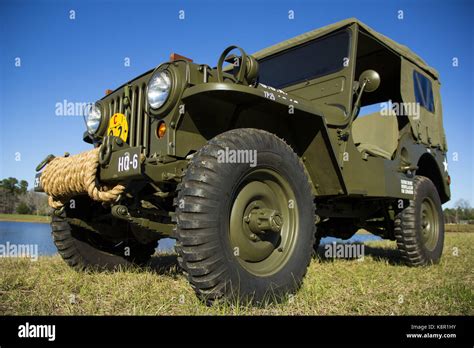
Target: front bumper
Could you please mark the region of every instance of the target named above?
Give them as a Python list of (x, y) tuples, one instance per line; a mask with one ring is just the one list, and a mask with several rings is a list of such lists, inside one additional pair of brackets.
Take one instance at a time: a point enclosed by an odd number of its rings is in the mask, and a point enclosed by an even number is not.
[(108, 150), (103, 151), (111, 151), (103, 161), (100, 160), (98, 175), (101, 182), (120, 181), (124, 181), (141, 178), (143, 175), (143, 164), (145, 160), (145, 155), (143, 155), (141, 146), (137, 147), (130, 147), (126, 144), (122, 144), (122, 148), (113, 148), (113, 146)]
[[(120, 138), (114, 137), (107, 137), (109, 138), (102, 144), (98, 153), (99, 158), (99, 162), (96, 175), (99, 182), (108, 186), (114, 184), (121, 183), (126, 186), (132, 181), (147, 181), (157, 183), (175, 183), (179, 182), (188, 164), (188, 159), (179, 159), (168, 157), (162, 159), (156, 156), (149, 158), (144, 155), (142, 146), (132, 147), (128, 144), (123, 142)], [(38, 192), (44, 192), (41, 183), (41, 172), (36, 174), (35, 181), (34, 190)]]

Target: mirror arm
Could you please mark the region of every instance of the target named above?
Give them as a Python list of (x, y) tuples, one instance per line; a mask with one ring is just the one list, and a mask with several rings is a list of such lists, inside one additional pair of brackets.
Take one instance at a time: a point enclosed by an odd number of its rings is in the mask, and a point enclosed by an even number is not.
[(367, 84), (368, 80), (366, 79), (365, 78), (361, 86), (353, 109), (351, 115), (347, 128), (350, 128), (360, 108), (361, 97)]

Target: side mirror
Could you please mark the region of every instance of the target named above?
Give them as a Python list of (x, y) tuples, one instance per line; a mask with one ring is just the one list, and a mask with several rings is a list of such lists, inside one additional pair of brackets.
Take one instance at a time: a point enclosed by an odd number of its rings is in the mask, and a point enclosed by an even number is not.
[(377, 90), (380, 85), (381, 80), (379, 74), (374, 70), (364, 70), (366, 71), (362, 72), (359, 78), (359, 84), (362, 86), (366, 85), (365, 86), (364, 91), (367, 92), (372, 92), (376, 90)]
[(357, 116), (360, 110), (361, 100), (362, 94), (365, 92), (372, 92), (376, 90), (380, 85), (381, 80), (379, 74), (374, 70), (369, 69), (361, 73), (358, 83), (359, 83), (360, 89), (358, 93), (357, 98), (355, 103), (351, 114), (351, 118), (347, 126), (350, 127), (353, 121)]

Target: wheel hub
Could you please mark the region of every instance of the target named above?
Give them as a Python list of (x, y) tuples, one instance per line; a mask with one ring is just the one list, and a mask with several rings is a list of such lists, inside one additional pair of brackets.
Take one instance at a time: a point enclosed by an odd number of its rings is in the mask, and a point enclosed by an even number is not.
[(434, 204), (430, 199), (425, 199), (421, 205), (421, 218), (420, 222), (421, 226), (421, 237), (423, 243), (429, 250), (433, 250), (436, 245), (439, 233), (438, 218)]
[(274, 171), (266, 169), (257, 169), (245, 178), (238, 191), (231, 209), (230, 224), (230, 234), (231, 244), (235, 255), (246, 269), (253, 273), (264, 274), (271, 274), (284, 264), (293, 247), (298, 226), (297, 209), (294, 205), (295, 197), (287, 181)]
[(244, 217), (244, 221), (248, 226), (251, 232), (259, 236), (262, 236), (269, 232), (272, 233), (280, 233), (283, 223), (283, 218), (279, 211), (274, 209), (266, 208), (260, 208), (261, 203), (254, 201), (248, 206), (251, 210), (249, 214)]

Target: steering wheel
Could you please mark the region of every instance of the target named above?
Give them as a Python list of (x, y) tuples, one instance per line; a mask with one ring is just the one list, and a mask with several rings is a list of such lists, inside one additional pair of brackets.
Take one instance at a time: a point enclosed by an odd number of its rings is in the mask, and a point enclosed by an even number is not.
[(247, 67), (247, 56), (245, 52), (242, 48), (232, 45), (234, 46), (230, 46), (224, 50), (219, 59), (217, 67), (217, 77), (219, 82), (224, 82), (223, 77), (223, 72), (222, 70), (224, 62), (228, 54), (235, 49), (239, 49), (241, 56), (238, 73), (234, 75), (238, 83), (244, 83)]

